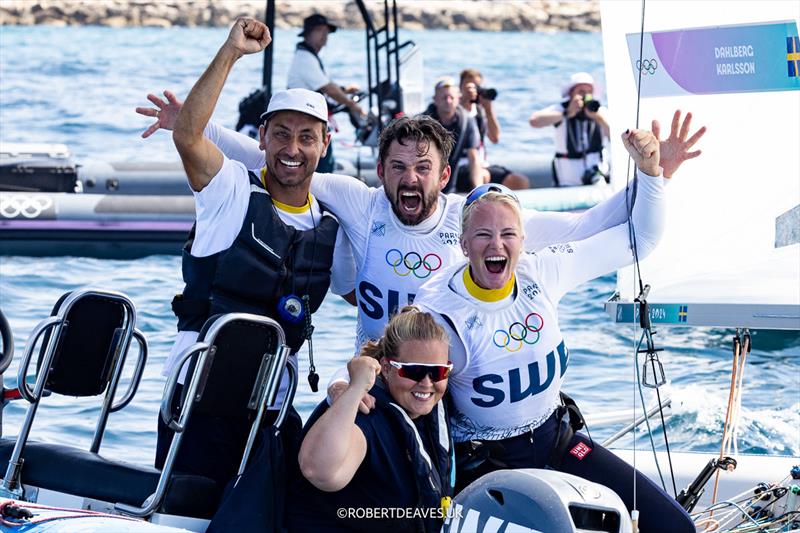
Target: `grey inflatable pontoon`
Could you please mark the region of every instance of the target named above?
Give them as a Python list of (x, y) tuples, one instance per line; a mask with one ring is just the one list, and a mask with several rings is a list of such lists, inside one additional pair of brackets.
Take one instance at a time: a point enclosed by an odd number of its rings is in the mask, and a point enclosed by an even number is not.
[[(0, 143), (0, 255), (51, 256), (82, 256), (127, 259), (156, 254), (179, 254), (194, 220), (194, 205), (183, 169), (179, 163), (113, 163), (89, 160), (79, 165), (74, 162), (66, 146), (62, 144), (24, 144)], [(604, 184), (593, 186), (564, 188), (550, 187), (534, 188), (516, 192), (523, 208), (551, 211), (580, 211), (591, 207), (611, 195), (611, 187)], [(355, 177), (373, 186), (381, 186), (377, 177), (375, 154), (370, 148), (360, 148), (350, 160), (341, 159), (336, 172)], [(549, 157), (521, 157), (506, 164), (512, 170), (528, 175), (532, 183), (539, 185), (552, 184)]]

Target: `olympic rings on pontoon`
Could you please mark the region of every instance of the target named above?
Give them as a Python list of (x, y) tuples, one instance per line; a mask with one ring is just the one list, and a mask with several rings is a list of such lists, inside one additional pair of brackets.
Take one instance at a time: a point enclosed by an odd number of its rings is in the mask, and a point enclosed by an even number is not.
[(0, 216), (10, 219), (20, 217), (30, 219), (34, 219), (38, 217), (53, 205), (53, 200), (45, 196), (36, 196), (0, 195)]

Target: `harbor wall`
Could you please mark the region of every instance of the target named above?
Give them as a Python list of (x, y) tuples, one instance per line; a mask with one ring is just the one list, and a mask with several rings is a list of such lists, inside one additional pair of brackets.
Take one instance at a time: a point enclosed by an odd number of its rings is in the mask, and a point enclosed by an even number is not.
[[(0, 25), (97, 25), (115, 27), (227, 27), (240, 15), (264, 17), (266, 1), (259, 0), (0, 0)], [(413, 30), (424, 29), (472, 30), (483, 31), (600, 31), (600, 13), (598, 0), (574, 1), (532, 0), (471, 0), (467, 1), (447, 0), (399, 0), (398, 5), (398, 22), (401, 28)], [(300, 28), (304, 17), (316, 12), (324, 13), (331, 22), (343, 28), (363, 28), (363, 21), (353, 0), (334, 0), (308, 1), (276, 1), (276, 26), (280, 28)], [(367, 1), (366, 3), (380, 25), (383, 19), (383, 2)]]

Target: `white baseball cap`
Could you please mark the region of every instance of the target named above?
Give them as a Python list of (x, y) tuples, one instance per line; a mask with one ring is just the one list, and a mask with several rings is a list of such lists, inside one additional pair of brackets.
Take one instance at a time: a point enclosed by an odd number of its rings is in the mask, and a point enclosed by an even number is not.
[(282, 90), (273, 94), (270, 100), (266, 111), (260, 117), (262, 122), (267, 120), (276, 112), (289, 110), (307, 114), (321, 121), (326, 124), (328, 123), (328, 110), (326, 101), (323, 95), (320, 93), (300, 88), (293, 88), (295, 89)]
[(580, 84), (588, 84), (594, 87), (595, 83), (594, 79), (589, 73), (585, 72), (579, 72), (572, 75), (568, 84), (564, 85), (562, 89), (562, 97), (567, 98), (569, 94), (573, 87)]

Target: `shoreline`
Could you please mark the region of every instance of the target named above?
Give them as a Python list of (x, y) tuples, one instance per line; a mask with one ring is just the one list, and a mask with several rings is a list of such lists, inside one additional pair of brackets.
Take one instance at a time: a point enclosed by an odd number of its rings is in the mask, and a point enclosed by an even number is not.
[[(78, 25), (94, 25), (112, 27), (228, 27), (240, 15), (264, 17), (265, 0), (3, 0), (0, 4), (0, 26), (27, 25), (73, 26)], [(514, 0), (502, 1), (480, 0), (458, 1), (453, 0), (407, 1), (398, 3), (398, 25), (405, 30), (437, 29), (487, 31), (535, 31), (546, 32), (567, 31), (600, 32), (600, 14), (598, 0)], [(276, 28), (300, 28), (304, 17), (316, 12), (324, 13), (334, 25), (348, 29), (364, 29), (362, 19), (354, 0), (280, 1), (276, 2)], [(382, 2), (366, 2), (374, 16), (382, 14)]]

